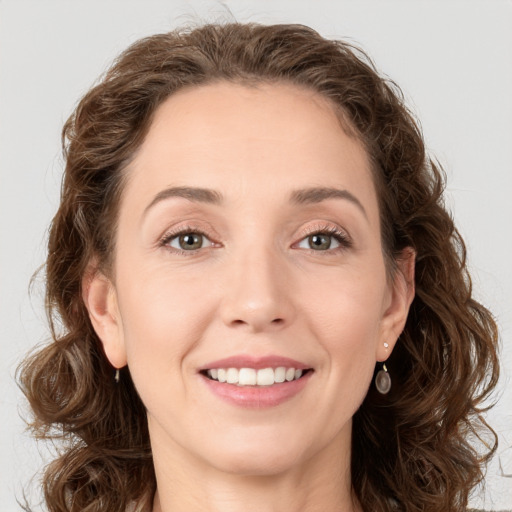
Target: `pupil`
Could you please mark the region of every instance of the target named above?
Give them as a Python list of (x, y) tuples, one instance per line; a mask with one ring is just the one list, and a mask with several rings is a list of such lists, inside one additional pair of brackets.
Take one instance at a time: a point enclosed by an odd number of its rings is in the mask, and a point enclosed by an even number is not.
[(310, 239), (310, 247), (314, 249), (326, 250), (330, 248), (331, 243), (331, 239), (330, 236), (316, 234), (309, 237)]
[(182, 248), (187, 250), (200, 248), (202, 244), (202, 236), (197, 234), (189, 234), (180, 236), (180, 244)]

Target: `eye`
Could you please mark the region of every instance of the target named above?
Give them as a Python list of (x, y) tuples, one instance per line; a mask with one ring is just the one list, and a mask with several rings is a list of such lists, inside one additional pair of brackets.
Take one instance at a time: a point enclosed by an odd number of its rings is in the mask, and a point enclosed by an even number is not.
[(300, 240), (295, 246), (297, 248), (310, 250), (317, 252), (321, 252), (347, 249), (352, 246), (352, 242), (348, 234), (344, 231), (337, 227), (328, 225), (329, 226), (318, 226), (309, 232), (308, 236)]
[(317, 233), (310, 235), (298, 243), (299, 248), (311, 249), (317, 251), (324, 251), (336, 248), (340, 246), (340, 242), (336, 239), (334, 235), (323, 233)]
[(172, 234), (165, 237), (163, 241), (162, 240), (163, 245), (182, 251), (192, 251), (212, 246), (213, 244), (203, 233), (188, 231), (176, 234)]

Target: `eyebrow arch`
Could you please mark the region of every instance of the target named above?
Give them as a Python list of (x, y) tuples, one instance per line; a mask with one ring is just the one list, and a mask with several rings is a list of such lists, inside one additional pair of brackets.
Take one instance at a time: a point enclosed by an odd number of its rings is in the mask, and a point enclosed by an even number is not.
[(365, 209), (359, 199), (347, 190), (327, 187), (313, 187), (311, 188), (306, 188), (293, 191), (291, 195), (291, 202), (298, 204), (312, 204), (321, 202), (328, 199), (340, 199), (347, 200), (357, 206), (367, 219), (367, 214)]
[(169, 198), (175, 197), (179, 197), (187, 199), (191, 201), (212, 204), (220, 204), (222, 201), (222, 195), (218, 192), (210, 189), (186, 186), (182, 186), (180, 187), (170, 187), (159, 192), (148, 205), (145, 209), (143, 215), (144, 215), (154, 206), (158, 203)]

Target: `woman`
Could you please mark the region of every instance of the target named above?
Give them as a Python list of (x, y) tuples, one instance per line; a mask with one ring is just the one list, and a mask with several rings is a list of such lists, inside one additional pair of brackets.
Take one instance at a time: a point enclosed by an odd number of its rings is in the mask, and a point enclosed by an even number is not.
[[(470, 490), (481, 480), (483, 466), (495, 448), (494, 433), (481, 417), (482, 404), (497, 382), (496, 328), (490, 313), (472, 299), (463, 243), (442, 203), (443, 177), (426, 153), (419, 129), (403, 103), (399, 89), (379, 76), (364, 53), (346, 43), (326, 40), (307, 27), (228, 24), (178, 31), (141, 40), (123, 53), (100, 83), (84, 97), (63, 129), (66, 166), (60, 207), (51, 228), (47, 266), (47, 296), (54, 341), (24, 363), (20, 380), (36, 416), (33, 426), (38, 436), (64, 438), (66, 449), (47, 469), (43, 483), (49, 511), (201, 510), (464, 511)], [(469, 441), (490, 434), (484, 450)]]

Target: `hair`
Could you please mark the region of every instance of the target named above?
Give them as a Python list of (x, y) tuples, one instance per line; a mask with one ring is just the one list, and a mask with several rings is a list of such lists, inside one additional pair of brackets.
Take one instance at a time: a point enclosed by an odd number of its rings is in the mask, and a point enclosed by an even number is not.
[(20, 368), (19, 381), (33, 411), (32, 429), (38, 438), (59, 440), (63, 446), (57, 458), (47, 466), (43, 478), (44, 498), (49, 511), (124, 511), (132, 504), (139, 511), (150, 507), (156, 487), (145, 409), (125, 367), (120, 383), (115, 385), (112, 368), (90, 321), (82, 296), (82, 280), (93, 260), (104, 273), (112, 271), (118, 209), (126, 167), (143, 141), (158, 106), (176, 91), (223, 81), (240, 84), (287, 83), (312, 90), (330, 101), (347, 130), (363, 144), (371, 160), (381, 216), (382, 246), (390, 270), (403, 249), (411, 246), (416, 253), (415, 295), (404, 330), (386, 366), (393, 377), (393, 390), (384, 397), (371, 388), (353, 419), (351, 475), (353, 490), (366, 512), (403, 511), (465, 511), (471, 490), (482, 481), (485, 464), (496, 448), (497, 436), (484, 420), (485, 404), (498, 379), (497, 330), (491, 313), (472, 298), (471, 282), (466, 266), (466, 248), (443, 202), (444, 172), (427, 154), (421, 132), (397, 85), (377, 72), (368, 55), (348, 42), (325, 39), (312, 29), (301, 25), (271, 25), (228, 23), (180, 29), (142, 39), (123, 52), (97, 84), (84, 96), (62, 130), (63, 149), (66, 163), (59, 208), (50, 229), (46, 270), (46, 304), (53, 341), (27, 358)]

